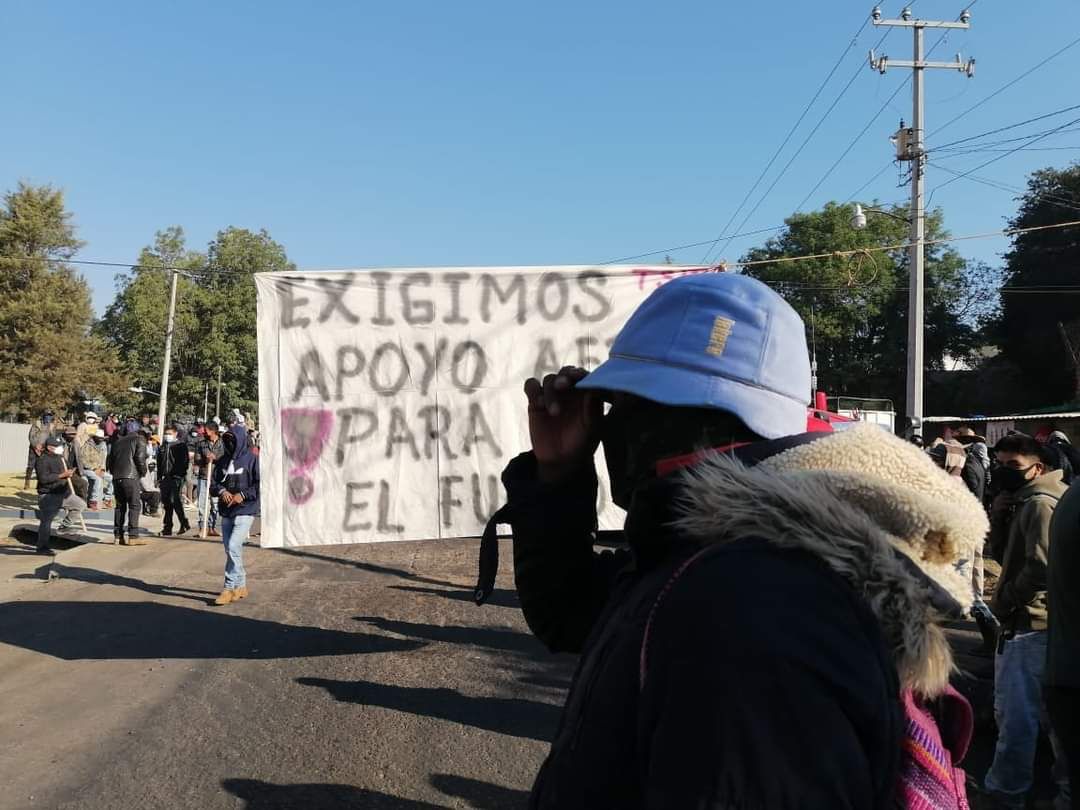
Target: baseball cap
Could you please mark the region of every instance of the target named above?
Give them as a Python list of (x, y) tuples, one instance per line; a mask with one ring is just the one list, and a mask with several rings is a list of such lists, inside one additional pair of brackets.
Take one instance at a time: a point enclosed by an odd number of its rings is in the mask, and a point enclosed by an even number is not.
[(613, 343), (608, 359), (578, 384), (578, 389), (600, 389), (629, 393), (670, 406), (714, 408), (737, 415), (756, 434), (769, 439), (806, 432), (811, 376), (804, 324), (794, 309), (766, 284), (746, 276), (722, 271), (680, 277), (655, 290), (633, 313)]
[(45, 446), (50, 447), (64, 446), (64, 441), (60, 437), (56, 436), (51, 436), (45, 441)]
[(88, 412), (83, 416), (87, 422), (97, 422), (99, 418), (97, 414), (93, 412)]

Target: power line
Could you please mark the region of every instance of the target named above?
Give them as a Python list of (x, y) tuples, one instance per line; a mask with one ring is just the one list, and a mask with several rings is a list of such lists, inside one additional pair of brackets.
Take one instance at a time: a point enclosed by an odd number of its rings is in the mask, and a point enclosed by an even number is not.
[[(1018, 146), (948, 180), (934, 188), (931, 192), (930, 199), (939, 190), (947, 186), (980, 170), (985, 167), (1003, 159), (1020, 150), (1022, 147)], [(1037, 136), (1032, 136), (1033, 139), (1027, 144), (1029, 146), (1048, 137), (1056, 132), (1066, 128), (1080, 123), (1080, 117), (1064, 124), (1057, 128)], [(927, 206), (930, 204), (928, 198)]]
[(1012, 124), (960, 139), (934, 147), (927, 147), (931, 151), (940, 151), (961, 144), (980, 139), (984, 137), (1017, 128), (1032, 123), (1079, 109), (1080, 109), (1080, 104), (1066, 107)]
[[(806, 203), (835, 170), (876, 121), (902, 89), (908, 86), (912, 80), (910, 74), (894, 91), (893, 93), (871, 118), (859, 133), (846, 148), (840, 156), (825, 173), (798, 206), (796, 210), (801, 210)], [(875, 174), (871, 179), (867, 181), (853, 194), (848, 198), (848, 202), (859, 194), (879, 177), (889, 167), (887, 166)], [(948, 30), (939, 36), (926, 53), (926, 57), (930, 57), (948, 36)], [(960, 17), (974, 6), (979, 0), (975, 0), (964, 9)], [(881, 45), (881, 40), (875, 49)], [(894, 162), (890, 161), (890, 165)]]
[[(774, 152), (764, 168), (731, 216), (718, 237), (713, 242), (703, 258), (705, 262), (718, 243), (725, 235), (738, 215), (743, 209), (779, 156), (785, 148), (817, 100), (869, 23), (870, 19), (868, 16), (853, 36), (811, 98), (798, 117), (795, 123), (788, 132), (780, 145)], [(731, 242), (730, 238), (725, 247)]]
[[(703, 246), (711, 243), (715, 245), (719, 239), (708, 239), (698, 242), (674, 246), (662, 249), (606, 261), (600, 263), (600, 265), (616, 264), (663, 254), (673, 253), (682, 250)], [(729, 240), (781, 230), (787, 226), (779, 225), (735, 234), (729, 237)]]
[(1080, 36), (1069, 43), (1037, 64), (967, 109), (933, 131), (928, 137), (932, 137), (992, 99), (1042, 67), (1055, 58), (1080, 43)]
[[(741, 230), (769, 196), (824, 123), (859, 76), (863, 68), (861, 64), (856, 70), (837, 96), (772, 182), (750, 212), (744, 218), (737, 228)], [(878, 41), (874, 48), (879, 48), (891, 32), (887, 30)], [(703, 258), (703, 262), (707, 262), (713, 250), (712, 247)], [(729, 239), (721, 248), (719, 252), (722, 254), (727, 247), (731, 240)]]
[[(934, 163), (928, 164), (956, 176), (957, 180), (961, 178), (1003, 191), (1023, 195), (1028, 194), (1029, 191), (1002, 182), (976, 176), (972, 174), (965, 175), (947, 167)], [(1033, 199), (1045, 201), (1071, 210), (1080, 211), (1080, 206), (1073, 201), (1060, 196), (1048, 193), (1034, 194)]]
[(1016, 151), (1021, 152), (1041, 152), (1074, 151), (1080, 149), (1080, 146), (1037, 147), (1022, 147), (1016, 150), (1011, 150), (1003, 148), (977, 148), (952, 152), (942, 156), (942, 159), (961, 157), (978, 154)]
[[(859, 255), (904, 250), (912, 245), (908, 242), (894, 244), (824, 252), (795, 256), (787, 256), (765, 259), (728, 263), (725, 267), (740, 268), (773, 264), (784, 264), (826, 258), (842, 258)], [(1080, 219), (1063, 222), (1018, 228), (1010, 228), (958, 236), (948, 236), (922, 241), (926, 246), (990, 238), (1080, 226)], [(17, 262), (38, 261), (55, 264), (71, 264), (118, 267), (134, 267), (130, 263), (101, 261), (95, 260), (57, 259), (19, 256), (0, 256), (0, 261)], [(183, 268), (161, 267), (145, 268), (169, 271), (188, 272)], [(245, 271), (227, 271), (247, 275), (254, 275)], [(309, 271), (297, 270), (296, 273), (313, 272)]]
[(893, 93), (866, 124), (856, 137), (850, 143), (837, 159), (823, 175), (797, 206), (796, 211), (801, 210), (806, 203), (835, 170), (871, 127), (899, 93), (903, 89), (910, 83), (910, 77), (896, 88)]

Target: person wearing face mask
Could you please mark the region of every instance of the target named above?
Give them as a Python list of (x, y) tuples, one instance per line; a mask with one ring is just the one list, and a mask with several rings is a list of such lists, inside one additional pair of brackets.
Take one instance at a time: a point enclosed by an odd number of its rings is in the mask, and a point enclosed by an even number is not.
[(249, 596), (243, 560), (243, 546), (249, 535), (255, 518), (260, 511), (260, 472), (258, 456), (251, 451), (247, 432), (243, 424), (234, 424), (221, 437), (223, 457), (215, 463), (210, 491), (211, 496), (218, 498), (222, 540), (226, 554), (225, 577), (222, 591), (212, 604), (222, 607)]
[(177, 425), (166, 426), (163, 436), (163, 443), (158, 455), (158, 476), (162, 499), (165, 511), (161, 536), (166, 537), (173, 536), (174, 518), (179, 524), (179, 535), (183, 535), (190, 530), (190, 524), (186, 516), (182, 496), (189, 465), (189, 454), (187, 444), (179, 439)]
[(47, 439), (57, 434), (53, 411), (47, 410), (42, 413), (41, 417), (32, 424), (28, 436), (29, 447), (27, 464), (25, 474), (24, 489), (29, 489), (31, 477), (35, 473), (36, 461)]
[(1047, 563), (1050, 552), (1050, 527), (1055, 508), (1067, 489), (1046, 448), (1030, 436), (1019, 434), (1004, 437), (993, 448), (998, 464), (994, 476), (1000, 491), (994, 505), (995, 518), (989, 541), (1002, 567), (990, 606), (1002, 627), (995, 663), (995, 714), (999, 731), (993, 763), (985, 778), (985, 787), (1008, 807), (1022, 807), (1033, 784), (1036, 749), (1040, 731), (1042, 681), (1047, 654)]
[[(742, 274), (706, 273), (670, 280), (644, 300), (615, 339), (608, 360), (591, 373), (572, 367), (524, 384), (532, 450), (513, 459), (502, 475), (508, 500), (491, 521), (512, 526), (516, 591), (529, 628), (551, 650), (581, 654), (557, 733), (532, 790), (529, 808), (804, 808), (964, 807), (965, 778), (953, 767), (966, 748), (971, 708), (947, 686), (953, 658), (938, 622), (965, 609), (973, 601), (968, 560), (988, 527), (981, 505), (914, 446), (869, 424), (834, 433), (807, 433), (811, 378), (805, 326), (794, 309), (769, 287)], [(593, 456), (602, 445), (613, 501), (628, 511), (622, 534), (629, 549), (596, 550), (598, 480)], [(497, 542), (485, 531), (475, 600), (481, 604), (491, 595), (497, 569)], [(936, 726), (929, 701), (955, 712), (956, 726)], [(919, 789), (930, 791), (934, 803), (916, 803)], [(919, 770), (925, 761), (936, 762), (933, 774)]]
[[(115, 493), (114, 526), (114, 540), (122, 545), (137, 546), (145, 545), (146, 541), (140, 538), (139, 520), (141, 508), (140, 478), (147, 473), (146, 455), (146, 441), (140, 433), (138, 423), (130, 419), (120, 430), (120, 436), (113, 441), (107, 456), (106, 468), (113, 478)], [(125, 535), (125, 516), (127, 523), (127, 531)]]
[(35, 468), (39, 498), (39, 526), (36, 550), (40, 555), (55, 556), (49, 545), (53, 520), (62, 509), (67, 510), (61, 529), (71, 528), (87, 504), (72, 492), (69, 481), (75, 473), (74, 469), (66, 466), (64, 459), (67, 448), (61, 437), (51, 436), (43, 444), (43, 451), (36, 459)]
[(79, 425), (76, 449), (79, 466), (89, 485), (89, 509), (96, 512), (102, 504), (106, 508), (112, 507), (113, 491), (112, 476), (105, 470), (108, 448), (105, 441), (104, 431), (98, 426), (96, 415), (88, 414), (84, 423)]

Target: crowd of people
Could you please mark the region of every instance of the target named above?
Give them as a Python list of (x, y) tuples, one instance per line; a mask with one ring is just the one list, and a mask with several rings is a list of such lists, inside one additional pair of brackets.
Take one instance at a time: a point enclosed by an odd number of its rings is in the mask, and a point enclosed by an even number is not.
[[(490, 522), (485, 541), (500, 523), (513, 528), (515, 585), (531, 631), (553, 651), (581, 653), (561, 723), (531, 793), (530, 808), (609, 807), (914, 808), (967, 809), (969, 782), (960, 768), (973, 734), (973, 708), (949, 683), (955, 664), (943, 623), (980, 614), (992, 631), (998, 740), (993, 764), (980, 791), (980, 807), (1024, 807), (1032, 785), (1035, 749), (1048, 707), (1059, 773), (1057, 807), (1068, 807), (1080, 754), (1080, 486), (1066, 490), (1066, 461), (1079, 472), (1066, 436), (1005, 436), (992, 448), (969, 427), (927, 450), (868, 424), (837, 432), (808, 432), (806, 402), (811, 380), (804, 325), (794, 310), (767, 286), (743, 275), (719, 273), (676, 279), (654, 291), (622, 328), (605, 362), (592, 372), (573, 367), (524, 383), (532, 450), (514, 459), (503, 474), (508, 500)], [(629, 548), (595, 549), (598, 481), (593, 456), (603, 446), (612, 499), (628, 512), (623, 534)], [(481, 550), (478, 604), (493, 592), (498, 544), (487, 541)], [(1001, 562), (1000, 578), (986, 603), (980, 565), (984, 552)]]
[[(1038, 740), (1042, 731), (1048, 731), (1056, 758), (1054, 775), (1061, 797), (1069, 796), (1070, 766), (1080, 765), (1078, 706), (1069, 696), (1080, 689), (1080, 613), (1071, 593), (1077, 586), (1067, 578), (1078, 574), (1070, 547), (1080, 540), (1074, 506), (1066, 505), (1059, 520), (1054, 519), (1080, 469), (1080, 454), (1062, 430), (1044, 430), (1032, 436), (1012, 429), (989, 450), (985, 439), (968, 426), (962, 426), (937, 439), (928, 452), (935, 462), (984, 504), (991, 523), (984, 550), (1001, 568), (992, 593), (985, 593), (983, 549), (978, 549), (973, 561), (974, 616), (981, 629), (989, 652), (995, 655), (995, 716), (999, 730), (994, 760), (984, 785), (1008, 807), (1021, 807), (1032, 786)], [(1060, 623), (1050, 621), (1050, 616), (1061, 611)], [(1070, 498), (1080, 499), (1080, 488)]]
[(257, 432), (247, 430), (245, 417), (235, 410), (224, 427), (218, 420), (195, 420), (190, 427), (175, 421), (161, 427), (153, 415), (124, 419), (112, 412), (103, 419), (93, 410), (86, 410), (76, 424), (66, 424), (47, 410), (31, 425), (25, 487), (29, 490), (31, 478), (37, 479), (39, 525), (36, 552), (55, 557), (50, 541), (54, 519), (63, 511), (64, 515), (58, 530), (63, 534), (85, 524), (83, 513), (113, 508), (113, 542), (126, 546), (146, 545), (139, 518), (164, 512), (161, 537), (183, 536), (193, 530), (186, 511), (197, 511), (197, 537), (221, 538), (226, 552), (224, 587), (214, 604), (225, 605), (248, 596), (242, 549), (259, 511), (259, 478)]

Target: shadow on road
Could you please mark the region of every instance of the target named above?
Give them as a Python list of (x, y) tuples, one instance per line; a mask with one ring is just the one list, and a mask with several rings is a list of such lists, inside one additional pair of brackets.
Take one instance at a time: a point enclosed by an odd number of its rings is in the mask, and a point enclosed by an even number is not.
[(512, 630), (480, 627), (435, 625), (393, 620), (377, 617), (369, 617), (357, 616), (356, 620), (370, 625), (379, 630), (429, 641), (478, 646), (500, 651), (512, 652), (535, 657), (548, 655), (542, 644), (530, 634)]
[(21, 601), (0, 604), (0, 642), (68, 660), (155, 659), (272, 659), (410, 651), (425, 646), (424, 642), (313, 627), (289, 625), (236, 615), (233, 608), (206, 610), (148, 602), (47, 602)]
[(499, 786), (466, 777), (448, 774), (432, 774), (429, 780), (434, 787), (447, 796), (464, 799), (469, 802), (470, 807), (480, 810), (510, 810), (527, 807), (529, 793)]
[[(446, 807), (444, 805), (406, 799), (375, 791), (342, 784), (305, 784), (283, 785), (249, 779), (226, 779), (221, 783), (228, 792), (246, 802), (245, 810), (279, 810), (305, 808), (313, 810), (423, 810)], [(448, 797), (463, 799), (475, 810), (513, 810), (526, 807), (529, 793), (450, 774), (433, 774), (430, 779), (432, 785)]]
[(341, 681), (318, 678), (299, 678), (296, 683), (323, 688), (338, 701), (383, 707), (422, 716), (445, 720), (507, 735), (549, 742), (554, 735), (561, 710), (558, 706), (516, 698), (486, 697), (472, 697), (447, 688), (408, 687), (361, 681)]
[(359, 808), (375, 810), (428, 810), (443, 806), (425, 802), (405, 799), (378, 792), (340, 784), (305, 784), (283, 785), (248, 779), (226, 779), (221, 783), (226, 790), (246, 802), (245, 810), (278, 810), (306, 808), (325, 810), (355, 810)]
[(565, 691), (569, 690), (571, 683), (570, 678), (561, 678), (540, 674), (531, 674), (518, 677), (517, 679), (520, 683), (547, 688)]
[[(58, 577), (92, 584), (111, 585), (130, 588), (158, 596), (169, 596), (193, 600), (202, 604), (209, 604), (211, 600), (205, 597), (216, 596), (217, 592), (166, 585), (148, 583), (140, 579), (107, 573), (99, 570), (81, 567), (70, 566), (54, 563), (51, 570)], [(35, 575), (17, 575), (14, 579), (39, 578)]]
[[(474, 590), (470, 588), (466, 590), (450, 590), (402, 585), (390, 585), (390, 589), (429, 595), (433, 595), (452, 600), (474, 603)], [(514, 608), (520, 608), (517, 591), (509, 589), (495, 589), (484, 605)]]
[(457, 583), (425, 577), (403, 569), (340, 557), (301, 550), (296, 548), (277, 548), (272, 551), (281, 554), (335, 564), (349, 566), (373, 573), (389, 575), (427, 584), (454, 587), (464, 587)]

